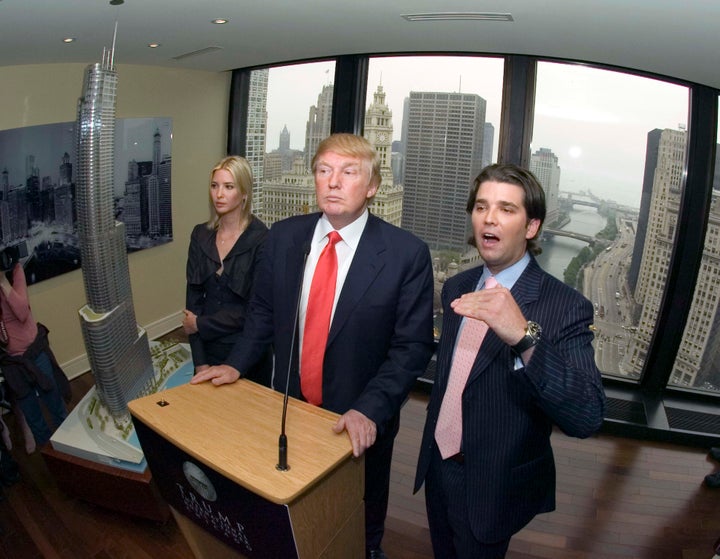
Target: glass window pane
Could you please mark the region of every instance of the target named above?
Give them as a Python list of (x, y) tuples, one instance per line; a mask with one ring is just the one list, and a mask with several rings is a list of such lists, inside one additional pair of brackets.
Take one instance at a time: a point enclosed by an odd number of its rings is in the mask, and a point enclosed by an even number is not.
[(443, 275), (478, 259), (477, 250), (466, 244), (470, 234), (469, 221), (465, 208), (470, 187), (480, 169), (496, 159), (500, 119), (504, 62), (502, 58), (409, 56), (372, 58), (369, 64), (367, 98), (364, 134), (382, 155), (384, 163), (383, 184), (371, 210), (384, 219), (411, 231), (427, 242), (433, 253), (438, 274)]
[(248, 113), (247, 144), (246, 156), (252, 165), (255, 178), (255, 186), (253, 190), (253, 212), (268, 225), (292, 215), (317, 211), (313, 178), (309, 171), (311, 159), (320, 141), (330, 134), (335, 66), (334, 60), (254, 70), (251, 74)]
[(678, 208), (683, 186), (688, 106), (688, 91), (685, 87), (637, 76), (579, 66), (544, 62), (538, 64), (535, 115), (530, 167), (544, 185), (548, 201), (548, 216), (544, 228), (543, 252), (538, 259), (543, 268), (583, 292), (595, 305), (595, 346), (597, 363), (603, 373), (636, 379), (642, 374), (646, 352), (654, 330), (674, 241)]
[[(720, 160), (720, 148), (717, 147), (709, 221), (706, 233), (700, 269), (697, 280), (688, 318), (682, 340), (675, 361), (669, 384), (712, 392), (720, 392), (720, 339), (718, 335), (720, 316), (718, 305), (720, 294)], [(720, 145), (720, 130), (717, 131), (717, 141)]]
[(478, 264), (478, 251), (466, 243), (471, 234), (465, 206), (472, 182), (482, 167), (496, 160), (502, 99), (504, 59), (498, 58), (427, 56), (371, 58), (369, 64), (364, 134), (381, 155), (383, 163), (382, 185), (370, 208), (379, 217), (409, 230), (427, 242), (431, 250), (436, 281), (435, 330), (438, 337), (442, 321), (439, 295), (444, 279), (458, 271)]

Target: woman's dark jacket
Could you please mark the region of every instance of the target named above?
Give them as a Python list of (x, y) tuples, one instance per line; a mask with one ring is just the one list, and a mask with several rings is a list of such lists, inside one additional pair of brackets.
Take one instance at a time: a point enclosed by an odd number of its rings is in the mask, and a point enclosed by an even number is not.
[[(4, 351), (0, 351), (0, 367), (10, 392), (11, 399), (21, 399), (27, 396), (30, 391), (39, 388), (47, 393), (57, 387), (61, 395), (66, 402), (70, 402), (72, 394), (69, 380), (58, 363), (50, 347), (48, 337), (49, 330), (42, 324), (38, 322), (38, 333), (35, 339), (22, 355), (11, 356)], [(36, 358), (43, 352), (47, 354), (52, 366), (55, 384), (41, 371), (35, 363)]]
[(187, 272), (186, 308), (196, 314), (198, 333), (188, 336), (195, 366), (208, 364), (203, 344), (219, 342), (226, 344), (233, 344), (243, 329), (256, 267), (268, 229), (260, 220), (253, 216), (247, 228), (238, 239), (223, 261), (223, 272), (219, 277), (216, 272), (220, 267), (220, 259), (216, 246), (216, 231), (207, 228), (205, 224), (196, 225), (192, 233), (188, 253)]

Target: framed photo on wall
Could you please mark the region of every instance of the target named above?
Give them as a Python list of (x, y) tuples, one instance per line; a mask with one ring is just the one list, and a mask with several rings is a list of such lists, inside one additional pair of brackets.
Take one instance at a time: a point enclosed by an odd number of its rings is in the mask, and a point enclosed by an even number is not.
[[(28, 283), (35, 283), (80, 268), (81, 260), (77, 232), (75, 157), (75, 121), (0, 131), (0, 254), (6, 254), (8, 263), (16, 256), (24, 265)], [(150, 248), (172, 241), (172, 119), (166, 117), (117, 119), (115, 130), (114, 201), (116, 219), (125, 223), (127, 248), (129, 252)]]

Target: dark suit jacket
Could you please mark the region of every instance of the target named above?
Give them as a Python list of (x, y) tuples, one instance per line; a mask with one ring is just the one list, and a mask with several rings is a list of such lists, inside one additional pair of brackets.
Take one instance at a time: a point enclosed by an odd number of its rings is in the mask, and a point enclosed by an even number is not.
[[(401, 406), (416, 378), (423, 373), (433, 351), (433, 281), (430, 255), (427, 246), (413, 235), (389, 224), (371, 214), (362, 235), (340, 295), (329, 333), (323, 368), (323, 407), (341, 414), (354, 408), (375, 422), (380, 436), (385, 428), (393, 426)], [(243, 335), (226, 362), (243, 373), (254, 363), (263, 347), (274, 343), (275, 363), (272, 385), (277, 391), (284, 391), (290, 362), (290, 396), (301, 398), (298, 370), (297, 341), (293, 339), (293, 326), (302, 278), (306, 251), (320, 214), (293, 217), (276, 223), (271, 227), (258, 268), (254, 291)]]
[(198, 333), (188, 336), (195, 366), (209, 364), (205, 352), (205, 344), (216, 341), (225, 342), (230, 346), (236, 341), (244, 326), (245, 317), (250, 297), (256, 267), (268, 229), (258, 218), (252, 216), (246, 231), (240, 236), (223, 261), (223, 273), (220, 282), (215, 275), (221, 264), (216, 246), (216, 232), (207, 228), (206, 224), (198, 224), (193, 229), (189, 246), (186, 270), (186, 308), (197, 315)]
[[(541, 269), (532, 257), (531, 261), (511, 291), (526, 318), (537, 322), (543, 327), (542, 338), (527, 366), (514, 371), (515, 358), (510, 348), (489, 330), (478, 354), (463, 394), (463, 446), (469, 518), (474, 534), (480, 541), (491, 542), (509, 538), (537, 514), (555, 509), (555, 466), (550, 440), (553, 423), (569, 436), (588, 437), (598, 430), (603, 420), (605, 397), (591, 344), (594, 335), (589, 327), (593, 321), (592, 304), (580, 294)], [(415, 492), (421, 486), (426, 476), (434, 446), (434, 433), (440, 406), (447, 384), (457, 332), (462, 318), (449, 307), (450, 302), (462, 294), (474, 291), (482, 272), (482, 266), (456, 275), (445, 283), (442, 296), (444, 314), (442, 334), (438, 350), (437, 375), (430, 400), (415, 482)]]

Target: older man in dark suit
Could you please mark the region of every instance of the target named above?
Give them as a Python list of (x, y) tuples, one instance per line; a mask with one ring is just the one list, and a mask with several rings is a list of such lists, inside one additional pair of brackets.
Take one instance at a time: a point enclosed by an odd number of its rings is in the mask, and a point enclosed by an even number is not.
[(473, 240), (485, 264), (448, 279), (441, 294), (444, 314), (437, 364), (437, 375), (430, 400), (416, 476), (415, 491), (425, 482), (428, 516), (435, 557), (478, 559), (504, 557), (512, 536), (539, 513), (555, 509), (555, 464), (549, 439), (554, 425), (570, 436), (588, 437), (600, 428), (606, 402), (600, 374), (594, 361), (591, 303), (580, 294), (542, 270), (534, 259), (535, 243), (545, 217), (545, 200), (542, 188), (532, 173), (512, 165), (493, 165), (484, 169), (477, 178), (467, 206), (473, 226)]
[[(424, 370), (433, 352), (432, 300), (433, 280), (429, 248), (416, 237), (368, 213), (367, 206), (380, 185), (379, 158), (367, 139), (349, 134), (335, 134), (321, 142), (312, 164), (320, 213), (289, 218), (271, 226), (260, 262), (244, 332), (225, 364), (194, 376), (193, 383), (211, 380), (215, 385), (235, 381), (257, 361), (268, 344), (274, 345), (275, 363), (272, 386), (281, 392), (285, 387), (289, 369), (290, 394), (343, 415), (334, 427), (337, 432), (347, 431), (355, 456), (365, 455), (366, 556), (376, 559), (385, 557), (380, 547), (386, 514), (393, 443), (399, 426), (399, 410), (415, 380)], [(299, 339), (294, 343), (294, 316), (300, 300)], [(319, 311), (322, 295), (327, 296), (327, 310)], [(315, 287), (324, 278), (331, 278), (330, 283)]]

